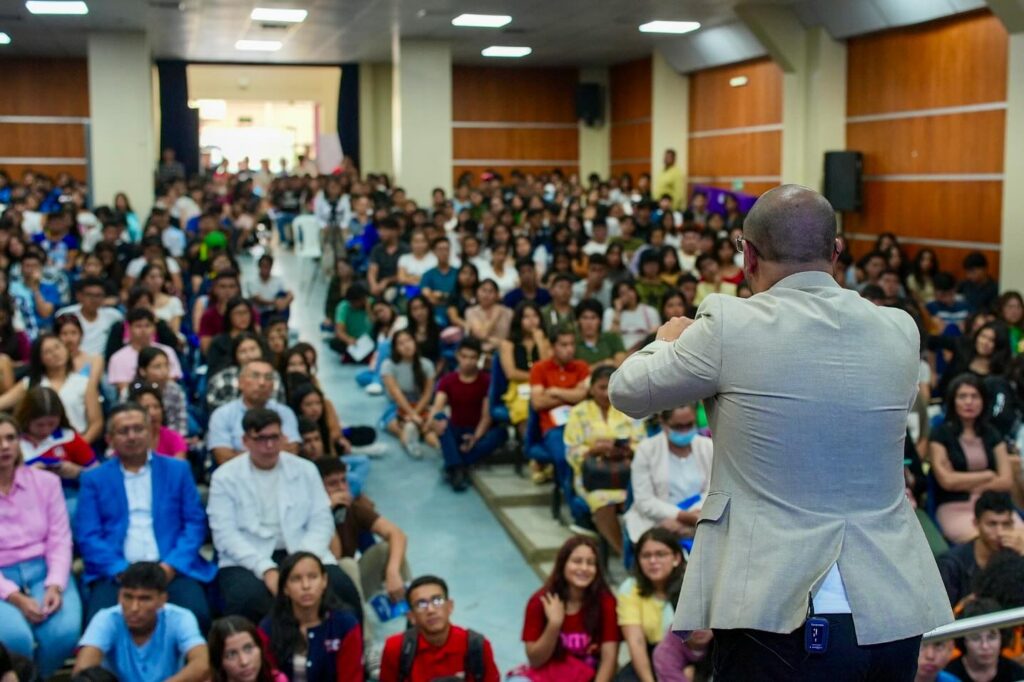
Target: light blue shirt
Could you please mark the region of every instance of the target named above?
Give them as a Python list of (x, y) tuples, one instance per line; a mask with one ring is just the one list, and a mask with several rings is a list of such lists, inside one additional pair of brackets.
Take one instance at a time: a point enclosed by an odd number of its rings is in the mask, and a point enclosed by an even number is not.
[[(242, 437), (244, 433), (242, 426), (242, 420), (248, 409), (240, 397), (217, 408), (212, 414), (209, 421), (206, 444), (209, 449), (217, 447), (228, 447), (238, 451), (243, 450)], [(282, 432), (286, 440), (290, 443), (302, 443), (297, 427), (297, 420), (293, 412), (290, 408), (272, 399), (267, 402), (265, 407), (278, 413), (282, 420)]]
[(115, 673), (122, 682), (149, 682), (167, 679), (183, 669), (186, 654), (194, 648), (206, 643), (200, 633), (195, 616), (187, 609), (167, 603), (157, 614), (157, 624), (149, 640), (140, 646), (135, 644), (125, 622), (120, 605), (102, 609), (93, 617), (80, 641), (78, 646), (90, 646), (102, 650), (104, 657), (103, 666)]
[(121, 465), (129, 513), (128, 526), (123, 548), (125, 560), (129, 563), (144, 561), (159, 561), (160, 555), (153, 524), (153, 490), (151, 468), (152, 453), (150, 453), (145, 464), (138, 472), (129, 472)]

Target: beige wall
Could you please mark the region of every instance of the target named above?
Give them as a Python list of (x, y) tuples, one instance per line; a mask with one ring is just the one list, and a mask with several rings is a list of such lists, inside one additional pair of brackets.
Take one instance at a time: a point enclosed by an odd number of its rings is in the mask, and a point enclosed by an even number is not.
[(341, 72), (340, 67), (262, 66), (191, 64), (187, 68), (189, 99), (261, 100), (286, 101), (312, 101), (319, 105), (319, 133), (324, 134), (336, 133)]
[(1011, 33), (1009, 37), (1009, 64), (1007, 80), (1007, 97), (1006, 130), (1004, 141), (1004, 179), (1002, 217), (1001, 289), (1024, 291), (1024, 236), (1024, 33)]
[(394, 176), (394, 170), (392, 144), (392, 65), (387, 63), (360, 63), (359, 68), (360, 144), (361, 164), (362, 173), (381, 172)]
[(651, 107), (651, 142), (652, 178), (663, 170), (663, 160), (665, 149), (676, 149), (676, 164), (685, 174), (688, 168), (689, 98), (689, 78), (675, 71), (657, 50), (652, 55), (651, 66), (652, 70)]
[(588, 67), (580, 69), (579, 82), (584, 83), (599, 83), (604, 89), (603, 120), (594, 126), (588, 126), (582, 121), (578, 122), (579, 172), (580, 180), (585, 182), (589, 174), (596, 173), (602, 178), (607, 178), (610, 172), (611, 143), (609, 69), (605, 67)]

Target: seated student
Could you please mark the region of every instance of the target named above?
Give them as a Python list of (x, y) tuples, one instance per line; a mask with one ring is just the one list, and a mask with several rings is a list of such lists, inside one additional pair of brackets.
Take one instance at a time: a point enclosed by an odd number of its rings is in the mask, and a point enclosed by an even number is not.
[(616, 599), (606, 584), (596, 542), (584, 536), (574, 536), (567, 539), (558, 552), (551, 572), (541, 589), (531, 596), (526, 607), (522, 636), (529, 665), (511, 673), (532, 679), (537, 675), (546, 680), (582, 680), (591, 679), (595, 682), (610, 682), (615, 674), (620, 637), (616, 613)]
[[(111, 328), (104, 353), (105, 360), (109, 367), (110, 360), (116, 352), (127, 344), (131, 336), (130, 331), (130, 325), (125, 321), (115, 323)], [(129, 312), (137, 308), (153, 309), (153, 295), (147, 290), (137, 286), (129, 291), (125, 306)], [(162, 320), (157, 319), (156, 324), (155, 340), (163, 347), (170, 348), (180, 348), (181, 341), (174, 331)]]
[(0, 397), (0, 410), (13, 410), (23, 401), (28, 391), (37, 387), (54, 388), (59, 396), (69, 423), (88, 444), (100, 438), (103, 428), (103, 420), (97, 385), (81, 374), (74, 371), (73, 362), (67, 347), (55, 336), (45, 331), (36, 339), (32, 346), (27, 375)]
[(239, 616), (226, 616), (215, 621), (209, 631), (207, 641), (209, 650), (211, 682), (288, 682), (287, 676), (273, 668), (258, 629), (251, 621)]
[(423, 454), (420, 442), (421, 436), (428, 445), (436, 450), (440, 450), (440, 443), (434, 430), (428, 412), (435, 376), (434, 364), (421, 357), (414, 336), (407, 330), (400, 330), (393, 336), (391, 356), (381, 364), (381, 377), (386, 393), (392, 402), (381, 420), (389, 431), (398, 438), (411, 457), (420, 458)]
[(457, 369), (445, 375), (438, 383), (430, 412), (433, 416), (433, 427), (439, 438), (444, 461), (446, 479), (457, 493), (465, 491), (469, 485), (468, 468), (494, 451), (505, 441), (507, 433), (502, 428), (493, 426), (488, 395), (490, 383), (490, 373), (480, 370), (481, 344), (471, 337), (463, 340), (456, 353)]
[(551, 302), (541, 308), (543, 325), (549, 337), (555, 330), (565, 326), (572, 327), (575, 323), (574, 310), (571, 303), (573, 279), (569, 275), (562, 274), (553, 276), (550, 287)]
[(142, 385), (132, 391), (129, 396), (130, 400), (136, 402), (147, 411), (149, 418), (150, 431), (151, 435), (150, 447), (154, 454), (183, 460), (187, 458), (188, 444), (181, 433), (164, 425), (165, 410), (160, 392), (155, 386)]
[[(337, 458), (325, 457), (315, 462), (330, 500), (335, 524), (335, 533), (331, 540), (331, 551), (341, 566), (357, 583), (364, 601), (385, 590), (394, 603), (404, 598), (406, 583), (411, 577), (406, 558), (407, 537), (399, 527), (378, 513), (372, 500), (356, 491), (352, 486), (351, 474), (344, 461)], [(381, 538), (364, 550), (360, 550), (361, 541), (368, 533)]]
[(961, 682), (960, 678), (942, 669), (947, 666), (952, 657), (954, 648), (953, 640), (925, 642), (921, 644), (918, 660), (917, 671), (913, 682)]
[(977, 532), (973, 522), (974, 500), (986, 491), (1010, 492), (1013, 484), (1012, 472), (1006, 445), (995, 430), (987, 424), (984, 390), (980, 379), (972, 374), (962, 374), (951, 382), (946, 394), (944, 422), (930, 431), (929, 438), (929, 453), (936, 484), (936, 518), (944, 536), (956, 544), (971, 541)]
[(183, 436), (188, 433), (188, 416), (185, 392), (178, 383), (170, 379), (170, 364), (168, 354), (162, 349), (154, 346), (150, 346), (139, 351), (137, 371), (135, 381), (128, 388), (132, 390), (141, 385), (155, 388), (159, 394), (163, 408), (165, 425)]
[(98, 387), (103, 376), (105, 363), (101, 355), (94, 355), (82, 350), (81, 345), (83, 331), (80, 321), (73, 315), (59, 315), (55, 317), (54, 328), (54, 333), (66, 347), (71, 358), (74, 372), (82, 375)]
[[(320, 444), (320, 456), (341, 457), (348, 469), (353, 481), (353, 487), (360, 492), (369, 473), (370, 466), (369, 457), (365, 454), (354, 454), (354, 444), (366, 446), (373, 443), (377, 435), (373, 428), (364, 426), (342, 429), (332, 404), (315, 385), (308, 381), (296, 387), (292, 397), (292, 405), (299, 421), (299, 432), (302, 439), (304, 450), (307, 438), (302, 426), (302, 422), (311, 422), (318, 432)], [(316, 457), (305, 457), (315, 461)], [(379, 452), (371, 448), (371, 452)]]
[(737, 295), (737, 285), (731, 282), (725, 281), (719, 269), (719, 264), (715, 257), (710, 255), (703, 255), (697, 258), (697, 266), (701, 280), (697, 287), (694, 304), (699, 306), (706, 296), (715, 293), (733, 296)]
[(608, 394), (608, 382), (614, 369), (610, 367), (598, 367), (590, 377), (588, 398), (575, 405), (570, 411), (563, 435), (566, 452), (566, 459), (573, 471), (573, 485), (577, 494), (586, 501), (596, 527), (615, 553), (621, 555), (623, 550), (622, 530), (618, 520), (618, 513), (625, 502), (627, 476), (623, 475), (621, 487), (612, 487), (614, 480), (588, 480), (587, 459), (603, 460), (628, 472), (630, 458), (644, 435), (643, 425), (612, 406)]
[(959, 285), (957, 290), (971, 312), (986, 311), (990, 309), (996, 301), (999, 293), (998, 283), (990, 275), (988, 271), (988, 260), (983, 253), (976, 251), (968, 254), (963, 261), (964, 278)]
[(477, 285), (476, 296), (477, 303), (466, 310), (465, 315), (468, 333), (479, 340), (485, 352), (490, 353), (498, 348), (502, 340), (508, 337), (513, 314), (512, 310), (500, 303), (498, 285), (492, 279), (484, 279)]
[(168, 603), (166, 572), (158, 563), (142, 561), (123, 568), (117, 588), (117, 605), (100, 610), (89, 622), (79, 644), (74, 666), (74, 674), (101, 664), (126, 682), (140, 682), (144, 680), (172, 680), (176, 682), (202, 682), (208, 679), (209, 661), (207, 646), (200, 632), (195, 616), (187, 609)]
[(43, 280), (43, 268), (46, 262), (46, 255), (37, 247), (31, 247), (26, 249), (20, 260), (21, 271), (20, 278), (11, 278), (8, 291), (13, 300), (17, 302), (26, 332), (33, 341), (40, 332), (49, 330), (54, 312), (61, 303), (61, 296), (57, 285)]
[(953, 330), (956, 336), (963, 331), (965, 322), (970, 314), (970, 310), (966, 302), (956, 293), (956, 280), (950, 273), (940, 272), (933, 277), (934, 289), (934, 300), (926, 302), (926, 310), (933, 320), (932, 332), (936, 334), (943, 334)]
[(697, 433), (696, 406), (688, 404), (660, 413), (661, 432), (643, 440), (636, 449), (631, 466), (631, 485), (633, 492), (633, 503), (623, 516), (629, 538), (635, 543), (643, 533), (655, 526), (665, 528), (679, 537), (693, 537), (703, 499), (710, 487), (713, 446), (711, 439)]
[(639, 270), (638, 277), (635, 283), (640, 302), (657, 309), (666, 294), (671, 290), (671, 286), (664, 281), (661, 276), (661, 253), (659, 249), (649, 248), (642, 252), (639, 259)]
[(214, 338), (225, 331), (227, 324), (227, 303), (241, 295), (241, 288), (237, 271), (231, 269), (216, 273), (212, 283), (206, 307), (202, 314), (198, 328), (198, 333), (201, 351), (205, 356)]
[(653, 669), (651, 656), (653, 649), (666, 635), (671, 626), (686, 564), (677, 537), (665, 528), (654, 528), (644, 533), (636, 544), (636, 561), (632, 576), (622, 583), (617, 593), (617, 615), (623, 638), (629, 650), (630, 662), (615, 679), (621, 682), (636, 680), (643, 682), (654, 682), (656, 678)]
[(551, 478), (551, 466), (561, 482), (567, 472), (563, 433), (572, 407), (586, 398), (588, 390), (589, 368), (585, 362), (574, 359), (575, 347), (575, 334), (571, 328), (565, 326), (555, 331), (552, 337), (553, 354), (551, 358), (535, 363), (530, 371), (531, 405), (538, 417), (545, 457), (542, 462), (530, 463), (534, 470), (534, 481), (539, 483)]
[(362, 682), (365, 678), (363, 663), (363, 639), (361, 625), (352, 612), (339, 603), (330, 588), (327, 568), (316, 553), (299, 551), (289, 555), (280, 563), (280, 573), (275, 586), (276, 598), (268, 616), (260, 620), (260, 633), (268, 654), (268, 663), (281, 670), (287, 679), (332, 682)]
[(647, 336), (658, 328), (662, 322), (656, 309), (640, 301), (635, 285), (629, 281), (620, 283), (616, 286), (613, 307), (605, 310), (602, 328), (621, 337), (624, 347), (629, 351), (644, 341)]
[(272, 274), (273, 262), (273, 257), (265, 253), (258, 261), (257, 275), (246, 282), (245, 291), (245, 296), (251, 300), (260, 316), (260, 325), (264, 324), (270, 315), (277, 314), (288, 315), (289, 307), (294, 298), (294, 293), (288, 290), (281, 278)]
[(233, 339), (242, 332), (258, 333), (259, 326), (251, 304), (248, 300), (241, 297), (235, 297), (228, 301), (224, 308), (224, 324), (222, 332), (214, 337), (205, 352), (208, 370), (211, 375), (216, 373), (231, 364), (231, 352)]
[(420, 293), (427, 297), (435, 309), (443, 311), (445, 305), (456, 288), (457, 278), (457, 270), (451, 260), (451, 243), (447, 237), (436, 237), (431, 244), (431, 250), (436, 260), (436, 265), (425, 272), (420, 281)]
[(532, 366), (537, 362), (551, 357), (551, 346), (543, 327), (540, 308), (535, 302), (525, 301), (517, 306), (511, 322), (509, 338), (502, 340), (499, 350), (499, 358), (502, 370), (508, 383), (508, 387), (501, 399), (508, 410), (510, 423), (515, 426), (521, 439), (525, 434), (529, 405), (529, 376)]
[(224, 600), (224, 613), (244, 616), (255, 622), (268, 612), (278, 592), (278, 565), (287, 554), (302, 550), (314, 551), (327, 564), (332, 590), (362, 618), (361, 604), (356, 586), (337, 566), (330, 549), (334, 526), (329, 500), (313, 463), (283, 451), (282, 419), (276, 411), (255, 407), (245, 413), (242, 423), (244, 452), (215, 469), (211, 482), (208, 504), (209, 524), (219, 561), (218, 584)]
[(296, 418), (291, 409), (271, 398), (276, 375), (270, 363), (263, 359), (254, 359), (243, 366), (239, 375), (239, 397), (218, 407), (210, 416), (206, 440), (207, 447), (211, 451), (215, 462), (219, 465), (244, 452), (244, 436), (243, 419), (247, 411), (256, 408), (266, 408), (279, 415), (284, 440), (280, 446), (289, 452), (298, 452), (301, 440), (298, 433)]
[(360, 338), (370, 335), (372, 325), (369, 314), (370, 301), (366, 288), (360, 284), (354, 284), (348, 291), (344, 300), (339, 304), (335, 314), (334, 338), (330, 342), (330, 347), (341, 355), (342, 362), (355, 363), (363, 363), (369, 358), (369, 354), (357, 360), (349, 354), (348, 348), (355, 345)]
[[(709, 679), (709, 660), (707, 656), (713, 636), (712, 630), (698, 630), (692, 632), (685, 641), (670, 631), (666, 633), (651, 655), (652, 664), (656, 681), (661, 682), (692, 682), (699, 679)], [(702, 672), (704, 676), (698, 676)]]
[(56, 318), (69, 314), (74, 316), (80, 323), (82, 330), (81, 349), (89, 354), (103, 357), (111, 329), (124, 318), (122, 313), (113, 307), (103, 305), (105, 292), (103, 280), (96, 277), (83, 277), (77, 284), (75, 288), (77, 304), (64, 307), (57, 311)]
[(476, 305), (476, 292), (480, 280), (476, 266), (471, 262), (464, 259), (457, 272), (456, 286), (446, 302), (446, 311), (449, 325), (463, 329), (468, 329), (468, 322), (465, 318), (467, 310)]
[[(207, 384), (206, 397), (207, 409), (211, 412), (222, 405), (240, 397), (239, 384), (240, 368), (253, 359), (268, 359), (268, 352), (259, 336), (249, 332), (243, 332), (234, 338), (232, 343), (231, 364), (210, 377)], [(275, 369), (275, 378), (272, 391), (274, 399), (281, 404), (285, 401), (284, 385)]]
[(539, 286), (536, 265), (531, 258), (526, 257), (516, 260), (519, 285), (503, 296), (502, 303), (510, 309), (515, 310), (522, 301), (530, 301), (541, 307), (551, 302), (551, 295), (547, 290)]
[(602, 331), (602, 322), (604, 311), (602, 304), (597, 299), (584, 299), (576, 305), (575, 312), (577, 327), (576, 358), (585, 362), (593, 369), (603, 366), (618, 367), (625, 359), (626, 353), (621, 336), (612, 332)]
[(438, 366), (442, 361), (441, 329), (435, 318), (433, 309), (427, 298), (421, 295), (417, 295), (410, 298), (407, 303), (407, 328), (415, 337), (422, 356)]
[(85, 565), (84, 582), (90, 586), (86, 620), (117, 601), (118, 577), (129, 564), (140, 561), (158, 562), (166, 578), (170, 602), (191, 611), (205, 629), (211, 620), (204, 585), (213, 579), (216, 568), (199, 554), (207, 533), (206, 517), (188, 463), (167, 457), (153, 457), (149, 414), (139, 403), (127, 402), (115, 407), (110, 414), (107, 433), (113, 455), (99, 467), (84, 474), (74, 522), (75, 537)]
[(437, 259), (430, 249), (430, 245), (425, 233), (418, 229), (412, 232), (409, 241), (409, 252), (402, 254), (397, 260), (397, 278), (398, 284), (410, 287), (419, 287), (424, 274), (437, 265)]
[(380, 682), (430, 682), (441, 679), (463, 679), (469, 682), (499, 682), (501, 677), (494, 661), (493, 650), (488, 640), (479, 634), (452, 624), (451, 617), (455, 605), (445, 581), (436, 576), (426, 575), (416, 578), (409, 586), (406, 598), (410, 608), (408, 618), (411, 627), (403, 633), (392, 635), (385, 643), (381, 661)]
[(14, 652), (33, 659), (46, 679), (59, 669), (73, 650), (81, 629), (82, 608), (74, 578), (69, 580), (72, 557), (72, 539), (67, 510), (58, 478), (46, 471), (26, 466), (19, 448), (18, 423), (9, 416), (0, 414), (0, 514), (4, 529), (0, 534), (0, 641)]
[(149, 309), (136, 307), (130, 310), (127, 315), (127, 323), (129, 327), (129, 342), (110, 357), (107, 370), (107, 381), (115, 386), (119, 391), (123, 391), (135, 378), (138, 367), (138, 357), (142, 349), (150, 347), (160, 348), (165, 354), (169, 363), (169, 378), (175, 381), (180, 380), (183, 375), (177, 355), (172, 348), (153, 341), (153, 336), (156, 329), (155, 317)]
[(612, 303), (612, 293), (613, 285), (608, 276), (607, 260), (603, 254), (596, 253), (591, 255), (588, 261), (586, 277), (572, 285), (571, 304), (577, 306), (582, 300), (593, 299), (599, 301), (604, 308), (610, 307)]
[[(1003, 655), (1002, 650), (1008, 639), (1008, 630), (993, 629), (970, 634), (956, 640), (956, 646), (964, 654), (947, 665), (945, 670), (964, 682), (1015, 682), (1024, 679), (1024, 667)], [(991, 598), (980, 598), (972, 601), (965, 606), (958, 618), (964, 619), (1000, 611), (1003, 607)]]
[(158, 321), (163, 321), (176, 333), (180, 333), (182, 320), (185, 313), (181, 299), (176, 295), (170, 293), (172, 285), (169, 281), (167, 273), (167, 266), (165, 261), (155, 261), (143, 268), (138, 281), (140, 285), (150, 292), (153, 298), (153, 311)]

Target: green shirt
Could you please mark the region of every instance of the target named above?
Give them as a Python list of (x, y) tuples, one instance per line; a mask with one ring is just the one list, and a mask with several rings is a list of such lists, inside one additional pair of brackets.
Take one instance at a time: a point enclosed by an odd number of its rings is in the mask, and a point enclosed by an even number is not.
[(335, 322), (345, 326), (345, 332), (350, 336), (357, 339), (364, 335), (369, 335), (372, 329), (369, 313), (367, 309), (358, 309), (351, 307), (349, 301), (342, 301), (337, 307), (335, 315)]
[(602, 361), (611, 359), (618, 353), (626, 351), (620, 335), (610, 332), (602, 332), (594, 346), (587, 345), (579, 336), (577, 339), (575, 355), (575, 359), (581, 360), (592, 366)]

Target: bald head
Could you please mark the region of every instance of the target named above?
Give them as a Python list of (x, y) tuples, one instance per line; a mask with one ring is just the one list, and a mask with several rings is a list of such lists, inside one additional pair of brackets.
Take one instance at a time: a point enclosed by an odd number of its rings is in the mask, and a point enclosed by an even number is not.
[(768, 191), (759, 198), (745, 218), (743, 229), (745, 238), (749, 240), (764, 261), (781, 263), (807, 263), (832, 259), (837, 229), (834, 209), (822, 195), (806, 187), (789, 183)]

